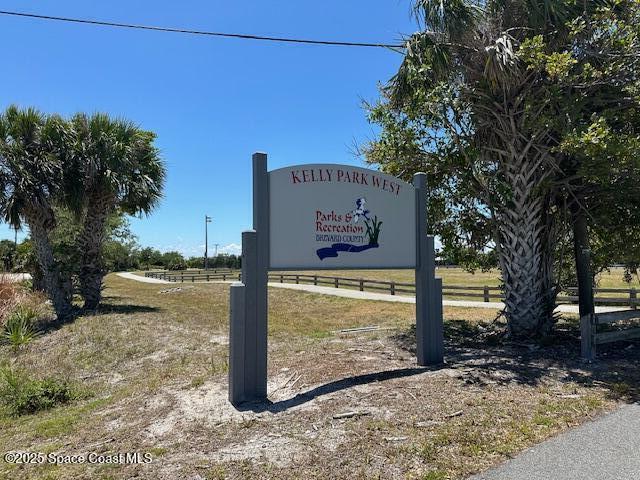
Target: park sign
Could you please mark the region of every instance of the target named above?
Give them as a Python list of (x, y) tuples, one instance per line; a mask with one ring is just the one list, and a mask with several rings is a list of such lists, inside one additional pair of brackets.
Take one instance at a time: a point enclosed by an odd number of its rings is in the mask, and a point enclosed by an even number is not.
[[(267, 400), (267, 290), (269, 270), (290, 270), (410, 268), (415, 270), (416, 308), (416, 355), (418, 365), (439, 364), (443, 360), (442, 283), (435, 275), (434, 237), (427, 234), (427, 197), (426, 174), (414, 174), (413, 185), (379, 171), (345, 165), (327, 164), (298, 165), (267, 171), (267, 154), (256, 152), (253, 156), (253, 229), (242, 232), (242, 283), (234, 283), (230, 289), (229, 380), (229, 401), (234, 404)], [(295, 318), (296, 312), (291, 310), (290, 315)]]
[(314, 164), (288, 167), (269, 172), (269, 268), (282, 270), (291, 269), (413, 268), (416, 264), (416, 203), (414, 186), (387, 174), (362, 168), (331, 164)]

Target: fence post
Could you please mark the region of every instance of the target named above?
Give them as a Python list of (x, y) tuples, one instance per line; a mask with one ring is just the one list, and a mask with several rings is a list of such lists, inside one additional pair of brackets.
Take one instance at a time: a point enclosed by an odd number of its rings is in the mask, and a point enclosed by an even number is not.
[(340, 278), (336, 277), (334, 279), (334, 286), (335, 288), (339, 288), (339, 279)]
[(226, 281), (226, 273), (223, 273), (223, 281)]
[(210, 278), (209, 274), (207, 274), (206, 277), (206, 281), (209, 282)]
[(317, 275), (314, 275), (314, 285), (318, 286), (317, 285), (318, 283), (317, 280)]
[(281, 273), (280, 278), (280, 283), (283, 283), (283, 276)]
[(299, 284), (299, 276), (300, 275), (296, 274), (295, 279), (295, 283), (298, 284)]
[(636, 288), (631, 288), (629, 293), (630, 299), (630, 305), (631, 309), (637, 309), (637, 292)]
[(595, 346), (593, 340), (593, 333), (595, 314), (588, 314), (582, 316), (580, 319), (581, 345), (581, 356), (587, 360), (592, 360), (595, 356)]
[(361, 292), (364, 291), (364, 281), (361, 277), (359, 280), (359, 289)]
[(395, 282), (391, 281), (393, 282), (390, 282), (390, 293), (391, 295), (395, 295)]
[(489, 287), (485, 285), (484, 288), (484, 302), (490, 302), (489, 291)]

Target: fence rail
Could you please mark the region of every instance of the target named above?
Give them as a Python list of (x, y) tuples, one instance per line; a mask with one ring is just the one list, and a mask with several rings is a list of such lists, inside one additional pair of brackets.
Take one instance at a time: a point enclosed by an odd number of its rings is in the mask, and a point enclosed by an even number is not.
[(581, 340), (581, 353), (583, 358), (591, 360), (595, 358), (597, 345), (618, 341), (635, 339), (640, 338), (640, 328), (631, 328), (603, 331), (599, 331), (599, 326), (613, 324), (616, 322), (640, 319), (640, 310), (634, 309), (624, 311), (612, 312), (608, 312), (600, 314), (592, 314), (583, 316), (580, 320)]
[[(269, 276), (269, 282), (304, 284), (324, 286), (331, 286), (335, 288), (352, 288), (364, 291), (386, 292), (392, 295), (401, 294), (415, 294), (415, 284), (409, 283), (366, 279), (362, 278), (340, 277), (312, 274), (306, 274), (271, 272)], [(225, 269), (212, 269), (210, 270), (176, 271), (155, 271), (145, 272), (145, 276), (175, 282), (181, 282), (224, 281), (241, 280), (241, 272)], [(449, 297), (461, 297), (471, 300), (475, 299), (485, 302), (505, 299), (500, 287), (490, 286), (475, 286), (443, 285), (443, 295)], [(594, 288), (594, 294), (616, 294), (611, 297), (603, 296), (594, 298), (594, 302), (598, 305), (628, 306), (635, 310), (640, 303), (637, 289), (605, 288)], [(577, 288), (566, 288), (564, 295), (557, 296), (557, 301), (561, 303), (578, 303)]]

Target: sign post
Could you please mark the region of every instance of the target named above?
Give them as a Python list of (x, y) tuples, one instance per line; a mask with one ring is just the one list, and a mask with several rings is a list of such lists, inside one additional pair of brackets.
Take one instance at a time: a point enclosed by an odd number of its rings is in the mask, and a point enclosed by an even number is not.
[(413, 184), (415, 188), (416, 204), (416, 258), (415, 279), (416, 301), (416, 353), (418, 366), (442, 363), (443, 359), (442, 281), (435, 277), (435, 260), (434, 237), (427, 234), (428, 230), (427, 213), (427, 179), (425, 173), (418, 173), (414, 175)]
[(345, 165), (323, 164), (300, 165), (267, 171), (267, 154), (256, 152), (253, 156), (253, 229), (242, 233), (242, 283), (232, 284), (230, 298), (229, 401), (235, 405), (245, 402), (267, 400), (267, 286), (269, 269), (290, 270), (415, 268), (417, 364), (421, 365), (436, 364), (443, 362), (442, 283), (435, 275), (434, 237), (428, 235), (426, 174), (415, 174), (413, 185), (381, 172)]

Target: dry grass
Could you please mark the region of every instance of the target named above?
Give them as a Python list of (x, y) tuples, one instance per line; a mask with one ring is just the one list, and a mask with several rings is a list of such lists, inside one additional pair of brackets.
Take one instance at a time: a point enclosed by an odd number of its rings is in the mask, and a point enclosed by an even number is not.
[(3, 327), (9, 314), (17, 307), (17, 305), (28, 299), (28, 293), (22, 286), (12, 281), (3, 275), (0, 275), (0, 328)]
[[(154, 461), (145, 465), (12, 465), (0, 462), (0, 478), (141, 478), (145, 479), (214, 478), (462, 478), (510, 457), (524, 448), (638, 396), (637, 348), (624, 351), (604, 351), (595, 367), (577, 362), (576, 323), (569, 319), (545, 348), (501, 344), (492, 327), (495, 310), (446, 309), (447, 365), (441, 368), (416, 368), (411, 327), (415, 315), (411, 305), (360, 301), (277, 289), (270, 291), (269, 356), (270, 403), (245, 411), (236, 411), (226, 402), (228, 286), (220, 284), (170, 285), (183, 290), (164, 294), (165, 285), (137, 283), (109, 275), (104, 309), (97, 315), (86, 316), (38, 338), (18, 354), (0, 346), (0, 361), (9, 361), (38, 374), (61, 377), (86, 390), (88, 397), (53, 410), (16, 418), (0, 416), (0, 451), (21, 450), (67, 454), (150, 452)], [(336, 329), (379, 324), (381, 330), (357, 334), (338, 334)], [(367, 415), (335, 420), (335, 414), (355, 409)]]
[(22, 283), (16, 281), (12, 275), (0, 274), (0, 332), (4, 326), (9, 315), (19, 306), (23, 306), (28, 307), (39, 313), (43, 321), (49, 320), (52, 314), (49, 308), (45, 306), (46, 297), (41, 293), (32, 291)]

